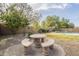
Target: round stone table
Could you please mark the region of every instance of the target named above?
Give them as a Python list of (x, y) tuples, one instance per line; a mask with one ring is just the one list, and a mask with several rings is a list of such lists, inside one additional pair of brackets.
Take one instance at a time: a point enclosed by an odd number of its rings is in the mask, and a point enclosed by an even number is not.
[(41, 47), (41, 42), (44, 42), (44, 38), (47, 36), (44, 34), (32, 34), (34, 35), (30, 35), (30, 36), (34, 41), (36, 47), (39, 48)]

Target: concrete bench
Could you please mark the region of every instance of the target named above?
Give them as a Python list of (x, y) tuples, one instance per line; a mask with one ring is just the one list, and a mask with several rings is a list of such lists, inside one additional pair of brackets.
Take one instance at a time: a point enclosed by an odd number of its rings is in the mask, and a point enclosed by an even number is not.
[(30, 52), (27, 50), (31, 49), (31, 44), (32, 46), (33, 41), (30, 41), (30, 39), (25, 39), (23, 40), (22, 40), (21, 44), (23, 45), (25, 50), (24, 51), (26, 56), (28, 53)]
[(23, 46), (28, 47), (32, 45), (33, 41), (31, 41), (28, 39), (23, 39), (25, 40), (21, 40), (23, 41), (21, 42)]
[(42, 48), (42, 52), (44, 55), (48, 55), (49, 53), (48, 54), (49, 50), (49, 49), (53, 49), (54, 40), (50, 39), (46, 40), (45, 42), (41, 43)]

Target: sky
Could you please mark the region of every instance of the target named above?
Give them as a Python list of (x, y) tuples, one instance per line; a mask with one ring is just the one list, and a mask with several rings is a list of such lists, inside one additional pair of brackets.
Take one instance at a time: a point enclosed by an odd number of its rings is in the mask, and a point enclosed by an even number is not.
[(73, 4), (69, 3), (68, 4), (66, 3), (31, 3), (33, 4), (29, 4), (34, 10), (39, 12), (42, 16), (42, 20), (44, 20), (47, 16), (51, 16), (55, 15), (60, 17), (61, 19), (63, 17), (70, 20), (70, 22), (74, 23), (76, 27), (79, 27), (79, 4), (75, 3), (71, 3)]

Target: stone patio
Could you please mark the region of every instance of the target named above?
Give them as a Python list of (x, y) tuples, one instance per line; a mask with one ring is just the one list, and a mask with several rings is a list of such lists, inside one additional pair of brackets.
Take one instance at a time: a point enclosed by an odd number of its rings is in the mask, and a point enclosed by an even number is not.
[[(5, 56), (24, 56), (25, 52), (24, 51), (24, 47), (20, 44), (16, 45), (10, 47), (5, 50), (4, 55)], [(56, 44), (54, 45), (54, 49), (49, 51), (49, 56), (61, 56), (65, 55), (65, 53), (61, 46)], [(43, 56), (41, 52), (41, 49), (36, 48), (32, 47), (32, 48), (28, 50), (30, 51), (28, 55), (29, 56)]]
[[(10, 47), (15, 47), (16, 46), (16, 49), (14, 48), (14, 50), (12, 51), (17, 50), (21, 48), (22, 48), (24, 47), (20, 44), (21, 42), (25, 37), (24, 38), (23, 34), (19, 34), (15, 35), (12, 35), (5, 38), (0, 41), (0, 56), (3, 56), (7, 54), (7, 52), (11, 53), (15, 54), (14, 53), (16, 52), (13, 53), (13, 52), (9, 52), (9, 50), (7, 50), (12, 48)], [(67, 41), (67, 42), (62, 40), (58, 40), (57, 38), (56, 43), (56, 44), (61, 45), (65, 51), (66, 52), (66, 56), (79, 56), (79, 42), (77, 41), (78, 42), (74, 41), (75, 42), (69, 41), (71, 42)], [(19, 54), (19, 52), (16, 54), (20, 55), (24, 55), (23, 54)], [(21, 50), (22, 53), (24, 49), (21, 49)], [(7, 39), (8, 38), (10, 39)], [(14, 39), (11, 39), (12, 38)], [(5, 52), (6, 52), (6, 53), (5, 54)]]

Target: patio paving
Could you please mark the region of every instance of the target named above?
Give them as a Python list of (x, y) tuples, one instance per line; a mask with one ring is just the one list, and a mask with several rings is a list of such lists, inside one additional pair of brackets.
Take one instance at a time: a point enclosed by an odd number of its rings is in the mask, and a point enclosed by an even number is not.
[[(10, 47), (5, 50), (4, 55), (5, 56), (24, 56), (25, 52), (24, 51), (24, 47), (20, 44), (16, 45)], [(64, 56), (65, 54), (64, 50), (63, 49), (60, 45), (55, 44), (53, 50), (50, 50), (49, 52), (49, 56)], [(26, 56), (43, 56), (41, 52), (41, 49), (35, 48), (33, 45), (31, 49), (29, 49), (30, 53)]]
[[(10, 36), (8, 38), (13, 38), (13, 39), (8, 39), (6, 38), (0, 41), (0, 56), (6, 55), (7, 53), (5, 53), (5, 50), (7, 52), (8, 51), (9, 52), (9, 50), (8, 49), (10, 49), (11, 47), (15, 47), (16, 46), (17, 47), (16, 50), (20, 48), (23, 48), (23, 46), (20, 44), (21, 42), (25, 37), (22, 34), (14, 35), (14, 36), (12, 35), (12, 36)], [(62, 40), (58, 40), (58, 39), (56, 40), (56, 44), (61, 45), (65, 51), (66, 53), (66, 56), (79, 56), (79, 42), (78, 41), (75, 41), (73, 42), (73, 41), (71, 41), (70, 42), (68, 41), (67, 42)], [(23, 52), (23, 49), (22, 49), (22, 52)], [(18, 52), (17, 54), (19, 55), (18, 53), (20, 53)], [(20, 55), (22, 55), (21, 53)], [(18, 46), (18, 47), (17, 46)], [(15, 48), (14, 48), (15, 49)], [(13, 50), (14, 51), (14, 50)], [(14, 53), (13, 53), (14, 54)]]

